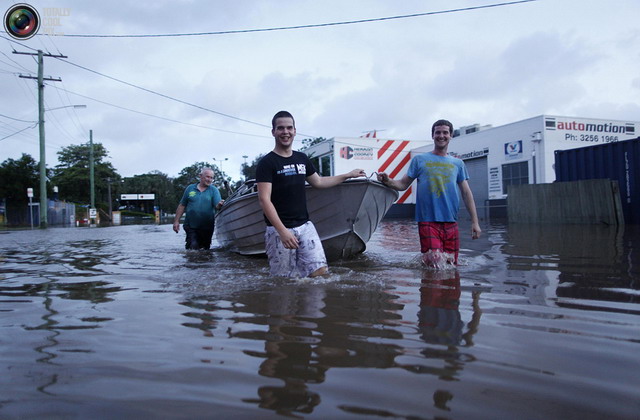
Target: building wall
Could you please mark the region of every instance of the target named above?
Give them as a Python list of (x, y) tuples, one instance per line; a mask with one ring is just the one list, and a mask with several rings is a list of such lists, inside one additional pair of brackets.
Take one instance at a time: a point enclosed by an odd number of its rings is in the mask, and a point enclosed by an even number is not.
[[(487, 182), (479, 183), (488, 186), (488, 199), (493, 200), (505, 199), (507, 195), (503, 183), (505, 165), (522, 164), (526, 168), (529, 184), (551, 183), (556, 180), (554, 165), (554, 151), (571, 149), (612, 142), (629, 140), (637, 137), (640, 130), (640, 122), (581, 118), (545, 115), (535, 117), (493, 128), (487, 128), (477, 132), (453, 138), (449, 146), (449, 153), (464, 160), (474, 159), (485, 156), (487, 160)], [(411, 153), (416, 154), (431, 151), (431, 146), (415, 148)], [(471, 186), (478, 185), (476, 181), (470, 179)], [(474, 194), (478, 194), (474, 189)]]
[[(330, 175), (334, 175), (348, 172), (356, 168), (363, 168), (369, 177), (375, 178), (375, 173), (386, 172), (393, 179), (401, 178), (407, 172), (413, 149), (425, 145), (434, 143), (430, 140), (413, 140), (391, 139), (336, 137), (304, 150), (306, 154), (313, 158), (322, 158), (330, 156), (332, 160), (332, 171)], [(415, 204), (414, 188), (401, 193), (397, 203), (402, 204)]]
[[(468, 162), (468, 166), (473, 166), (469, 181), (481, 217), (488, 214), (485, 208), (486, 202), (499, 203), (507, 197), (504, 170), (511, 171), (515, 167), (526, 169), (526, 179), (522, 179), (522, 183), (530, 184), (553, 183), (556, 179), (554, 164), (556, 150), (565, 150), (638, 138), (640, 131), (640, 122), (569, 117), (549, 115), (540, 115), (498, 127), (478, 126), (479, 131), (452, 138), (449, 148), (450, 153)], [(402, 177), (407, 171), (411, 157), (417, 154), (429, 152), (433, 149), (433, 140), (413, 140), (335, 137), (303, 151), (313, 157), (330, 157), (332, 175), (347, 172), (355, 168), (363, 168), (369, 177), (375, 172), (386, 172), (394, 179)], [(408, 191), (401, 193), (397, 204), (415, 204), (415, 189), (413, 185)]]

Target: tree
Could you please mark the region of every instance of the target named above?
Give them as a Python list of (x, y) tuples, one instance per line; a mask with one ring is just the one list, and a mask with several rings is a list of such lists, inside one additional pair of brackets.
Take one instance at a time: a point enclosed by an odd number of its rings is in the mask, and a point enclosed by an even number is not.
[(256, 178), (256, 171), (257, 165), (261, 158), (264, 157), (264, 154), (260, 154), (250, 163), (252, 164), (243, 164), (242, 169), (242, 173), (245, 179), (247, 180)]
[(166, 174), (156, 170), (145, 174), (128, 177), (123, 180), (122, 187), (123, 193), (134, 194), (155, 194), (155, 204), (161, 211), (168, 212), (173, 211), (177, 205), (177, 203), (181, 197), (176, 195), (173, 185), (173, 180)]
[(310, 148), (310, 147), (323, 142), (327, 140), (326, 138), (322, 137), (317, 137), (315, 138), (307, 138), (302, 140), (302, 146), (299, 151), (303, 151), (306, 149)]
[[(58, 159), (60, 163), (56, 166), (53, 172), (52, 184), (58, 186), (60, 197), (76, 203), (90, 203), (90, 166), (89, 162), (90, 148), (89, 144), (67, 146), (58, 152)], [(121, 177), (113, 167), (111, 163), (104, 160), (109, 156), (106, 148), (100, 143), (93, 143), (94, 177), (94, 181), (96, 204), (100, 203), (104, 206), (108, 201), (108, 178), (112, 184), (119, 185)], [(112, 199), (115, 197), (112, 191)]]
[(175, 192), (178, 198), (175, 204), (176, 206), (184, 191), (184, 190), (188, 185), (199, 182), (199, 175), (202, 168), (209, 167), (213, 170), (214, 176), (213, 185), (217, 187), (220, 191), (222, 198), (226, 199), (230, 193), (229, 189), (227, 186), (231, 178), (219, 169), (217, 165), (212, 164), (205, 162), (196, 162), (190, 166), (183, 168), (179, 173), (178, 177), (174, 178), (173, 183)]
[(0, 166), (0, 200), (4, 198), (8, 217), (10, 224), (29, 224), (28, 211), (28, 205), (27, 188), (33, 188), (35, 197), (39, 197), (39, 169), (38, 164), (30, 155), (23, 153), (20, 159), (16, 160), (12, 159), (5, 160)]

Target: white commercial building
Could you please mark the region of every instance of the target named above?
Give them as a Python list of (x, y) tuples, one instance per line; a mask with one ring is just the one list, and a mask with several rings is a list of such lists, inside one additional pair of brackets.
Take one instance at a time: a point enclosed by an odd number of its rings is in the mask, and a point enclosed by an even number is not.
[[(535, 117), (497, 127), (462, 127), (457, 131), (461, 133), (450, 141), (448, 150), (450, 154), (464, 160), (470, 176), (469, 181), (481, 218), (489, 217), (489, 208), (491, 208), (491, 216), (506, 216), (506, 199), (509, 185), (551, 183), (557, 179), (554, 168), (555, 158), (554, 151), (563, 150), (634, 139), (638, 137), (640, 130), (640, 122), (570, 117), (550, 115), (541, 115)], [(412, 155), (431, 151), (433, 146), (424, 146), (412, 150)]]
[[(535, 117), (497, 127), (475, 125), (457, 128), (448, 148), (450, 154), (464, 160), (470, 177), (469, 181), (478, 211), (479, 217), (484, 218), (491, 216), (506, 217), (506, 199), (509, 185), (550, 183), (556, 180), (554, 165), (556, 151), (634, 139), (640, 134), (640, 122), (582, 118), (547, 115), (541, 115)], [(433, 140), (415, 140), (336, 137), (305, 149), (305, 153), (310, 156), (320, 174), (326, 176), (347, 172), (355, 168), (362, 168), (370, 175), (375, 172), (386, 172), (394, 179), (402, 177), (407, 171), (411, 157), (421, 153), (430, 152), (433, 148)], [(388, 214), (392, 217), (413, 217), (415, 205), (415, 185), (403, 192)], [(468, 216), (461, 213), (461, 219)]]

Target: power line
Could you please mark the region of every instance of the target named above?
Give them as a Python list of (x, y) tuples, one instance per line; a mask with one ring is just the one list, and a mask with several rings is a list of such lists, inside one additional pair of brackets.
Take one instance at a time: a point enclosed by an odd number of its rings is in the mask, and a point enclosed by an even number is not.
[(55, 89), (59, 90), (87, 99), (106, 105), (110, 106), (127, 111), (175, 123), (222, 132), (233, 134), (255, 137), (265, 138), (269, 138), (269, 136), (260, 135), (238, 132), (211, 127), (200, 125), (172, 119), (128, 108), (94, 98), (84, 95), (62, 88), (55, 86), (51, 86)]
[[(221, 116), (239, 121), (271, 129), (271, 126), (220, 112), (195, 104), (160, 93), (134, 84), (108, 75), (75, 63), (59, 58), (57, 59), (65, 63), (109, 79), (146, 92), (186, 105)], [(8, 41), (14, 42), (13, 40), (0, 36), (0, 38), (5, 39)], [(314, 137), (302, 133), (298, 133), (303, 136)], [(33, 48), (26, 46), (24, 47), (29, 48), (35, 51)], [(129, 110), (136, 113), (138, 111)], [(116, 106), (117, 105), (109, 104), (108, 105)], [(223, 132), (227, 130), (219, 130)], [(238, 134), (245, 134), (243, 133), (235, 133)]]
[(63, 59), (57, 59), (60, 61), (82, 69), (109, 79), (146, 92), (190, 106), (197, 108), (201, 110), (232, 119), (263, 127), (272, 128), (271, 126), (241, 118), (220, 112), (195, 104), (160, 93), (116, 78), (99, 72)]
[(6, 53), (2, 52), (0, 52), (0, 54), (1, 54), (11, 61), (11, 62), (15, 64), (15, 65), (10, 64), (3, 61), (0, 61), (1, 62), (21, 71), (25, 71), (29, 72), (30, 70), (20, 64), (14, 60), (9, 57)]
[(2, 114), (0, 114), (0, 117), (2, 117), (10, 119), (15, 121), (31, 123), (37, 123), (37, 121), (28, 120), (24, 120), (15, 118)]
[(34, 125), (30, 126), (18, 131), (11, 134), (2, 138), (0, 138), (0, 141), (4, 140), (8, 138), (18, 134), (29, 129), (35, 128), (38, 124), (37, 121)]
[(89, 34), (47, 34), (47, 36), (79, 37), (86, 38), (144, 38), (167, 37), (201, 36), (216, 35), (224, 35), (246, 33), (267, 32), (325, 27), (338, 26), (385, 21), (412, 18), (469, 11), (474, 10), (507, 6), (523, 3), (533, 2), (538, 0), (520, 0), (518, 1), (506, 2), (500, 3), (439, 11), (410, 14), (385, 17), (336, 22), (280, 27), (251, 29), (222, 31), (166, 34), (139, 34), (111, 35)]
[[(164, 98), (208, 112), (221, 116), (243, 122), (271, 129), (271, 126), (256, 122), (217, 111), (195, 104), (157, 92), (111, 76), (99, 72), (63, 59), (58, 58), (58, 60), (109, 79), (126, 85)], [(314, 137), (314, 136), (302, 133), (298, 133), (299, 135), (307, 137)], [(221, 131), (233, 132), (225, 130), (217, 129)], [(234, 133), (237, 134), (241, 134), (248, 135), (244, 133)], [(151, 114), (147, 114), (152, 116)]]

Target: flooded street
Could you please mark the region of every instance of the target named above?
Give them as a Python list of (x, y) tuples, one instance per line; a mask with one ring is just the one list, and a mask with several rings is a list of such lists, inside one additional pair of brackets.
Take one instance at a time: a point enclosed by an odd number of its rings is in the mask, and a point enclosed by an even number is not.
[(330, 264), (331, 276), (315, 280), (269, 278), (266, 258), (242, 257), (217, 248), (209, 252), (184, 251), (184, 234), (175, 235), (170, 225), (140, 225), (103, 228), (75, 228), (0, 232), (0, 419), (80, 418), (105, 419), (140, 418), (400, 418), (637, 419), (640, 412), (640, 227), (507, 225), (483, 224), (483, 238), (472, 242), (464, 224), (459, 269), (434, 272), (419, 265), (417, 230), (414, 221), (383, 221), (361, 257)]

